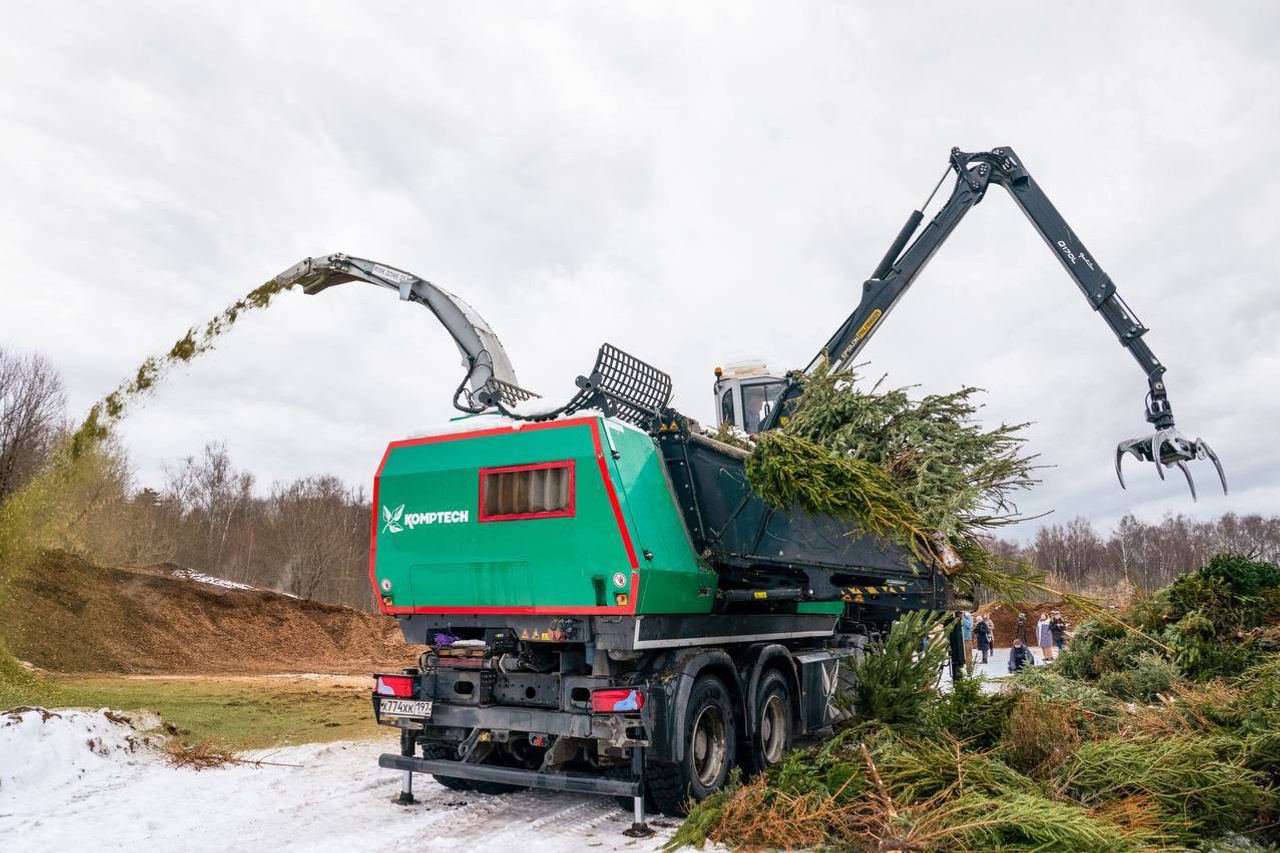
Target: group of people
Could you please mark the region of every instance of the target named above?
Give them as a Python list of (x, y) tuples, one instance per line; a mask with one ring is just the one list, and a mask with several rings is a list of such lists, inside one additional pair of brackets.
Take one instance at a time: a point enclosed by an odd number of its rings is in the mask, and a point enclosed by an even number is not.
[[(1061, 652), (1069, 638), (1070, 625), (1058, 609), (1045, 613), (1041, 613), (1035, 627), (1035, 640), (1041, 651), (1043, 660), (1047, 662), (1056, 658)], [(1017, 619), (1017, 635), (1011, 649), (1008, 667), (1010, 672), (1015, 672), (1035, 663), (1026, 634), (1027, 627), (1025, 614), (1019, 613)]]
[[(972, 662), (985, 664), (989, 662), (996, 645), (995, 626), (989, 614), (975, 618), (971, 612), (963, 611), (955, 614), (960, 621), (966, 654)], [(1058, 609), (1040, 614), (1035, 627), (1035, 642), (1040, 648), (1043, 660), (1047, 662), (1057, 657), (1069, 639), (1070, 629), (1069, 623)], [(1027, 636), (1026, 614), (1019, 613), (1017, 617), (1016, 635), (1012, 643), (1008, 668), (1011, 673), (1036, 663)]]
[(960, 620), (964, 645), (968, 659), (977, 664), (979, 655), (983, 664), (988, 663), (990, 654), (995, 650), (995, 628), (990, 616), (981, 616), (976, 619), (970, 611), (963, 611), (955, 614)]

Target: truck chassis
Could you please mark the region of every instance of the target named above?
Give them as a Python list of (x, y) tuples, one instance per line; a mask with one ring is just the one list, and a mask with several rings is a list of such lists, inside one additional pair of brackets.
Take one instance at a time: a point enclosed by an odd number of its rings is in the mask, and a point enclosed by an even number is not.
[[(403, 670), (413, 699), (430, 702), (430, 716), (384, 712), (383, 705), (396, 701), (380, 689), (372, 698), (378, 723), (401, 729), (401, 753), (381, 755), (380, 766), (405, 772), (401, 801), (412, 801), (412, 773), (429, 773), (450, 787), (498, 793), (515, 788), (541, 788), (630, 798), (637, 832), (643, 830), (646, 805), (669, 815), (684, 815), (688, 804), (721, 787), (734, 765), (757, 771), (778, 762), (795, 738), (822, 732), (843, 716), (837, 690), (847, 679), (847, 660), (864, 646), (866, 634), (837, 632), (839, 617), (824, 614), (747, 614), (673, 617), (559, 617), (411, 616), (401, 624), (410, 643), (437, 634), (485, 642), (480, 655), (453, 655), (446, 646), (424, 653), (419, 667)], [(623, 692), (631, 701), (603, 707), (598, 697), (611, 698)]]

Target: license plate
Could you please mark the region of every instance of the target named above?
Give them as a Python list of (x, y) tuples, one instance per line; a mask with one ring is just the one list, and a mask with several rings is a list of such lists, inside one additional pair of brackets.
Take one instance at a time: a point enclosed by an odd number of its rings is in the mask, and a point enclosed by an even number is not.
[(413, 717), (430, 717), (432, 712), (432, 701), (409, 700), (382, 698), (379, 704), (381, 715)]

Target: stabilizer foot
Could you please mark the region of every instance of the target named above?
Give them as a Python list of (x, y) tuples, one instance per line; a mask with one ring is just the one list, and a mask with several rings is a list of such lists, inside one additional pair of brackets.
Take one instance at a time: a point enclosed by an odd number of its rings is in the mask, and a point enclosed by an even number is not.
[(413, 793), (413, 776), (412, 771), (403, 771), (402, 784), (402, 788), (398, 795), (392, 798), (393, 803), (401, 805), (411, 805), (415, 803), (415, 799)]

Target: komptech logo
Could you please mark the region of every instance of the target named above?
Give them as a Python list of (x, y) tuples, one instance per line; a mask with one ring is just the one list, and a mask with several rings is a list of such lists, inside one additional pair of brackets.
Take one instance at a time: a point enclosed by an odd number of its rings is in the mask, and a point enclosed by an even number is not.
[(393, 510), (385, 506), (382, 507), (383, 522), (382, 533), (398, 533), (403, 529), (400, 523), (403, 515), (404, 507), (404, 503)]
[(380, 532), (387, 533), (397, 533), (406, 528), (412, 529), (417, 526), (441, 523), (463, 523), (469, 521), (469, 510), (450, 510), (427, 512), (405, 512), (405, 504), (400, 504), (395, 510), (383, 505), (382, 510), (383, 527)]

